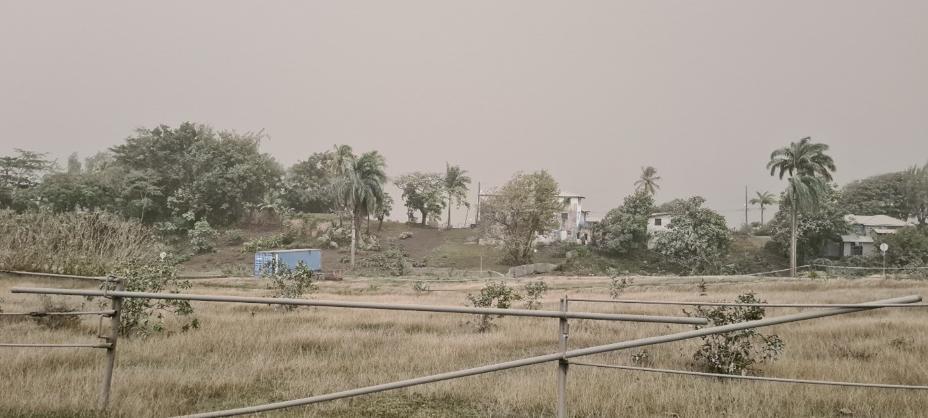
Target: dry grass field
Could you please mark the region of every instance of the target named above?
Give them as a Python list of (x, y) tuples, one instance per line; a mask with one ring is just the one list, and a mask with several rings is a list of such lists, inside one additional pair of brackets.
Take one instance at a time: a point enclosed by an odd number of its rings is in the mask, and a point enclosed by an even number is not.
[[(315, 308), (286, 312), (269, 306), (194, 302), (202, 328), (184, 333), (176, 332), (120, 341), (110, 417), (159, 417), (280, 401), (553, 352), (558, 348), (556, 319), (501, 318), (492, 332), (476, 333), (468, 315)], [(925, 392), (809, 386), (732, 381), (575, 367), (570, 368), (568, 399), (571, 417), (774, 417), (797, 416), (921, 417), (928, 414), (928, 396)], [(761, 366), (765, 376), (910, 384), (928, 384), (928, 313), (922, 308), (877, 310), (778, 326), (765, 330), (781, 335), (787, 346), (779, 361)], [(535, 366), (276, 412), (267, 416), (430, 417), (553, 416), (555, 363)], [(102, 415), (94, 410), (103, 363), (103, 350), (0, 348), (0, 416), (66, 417)], [(928, 295), (928, 282), (871, 279), (779, 280), (746, 283), (736, 278), (709, 282), (708, 295), (700, 297), (692, 280), (642, 278), (624, 292), (628, 298), (719, 301), (752, 290), (769, 302), (858, 302), (912, 294)], [(430, 284), (433, 289), (447, 290), (417, 295), (411, 283), (377, 279), (322, 283), (314, 298), (453, 305), (463, 306), (467, 292), (476, 292), (481, 282)], [(687, 326), (604, 322), (581, 320), (571, 322), (571, 349), (691, 329)], [(96, 321), (87, 319), (75, 327), (50, 331), (30, 319), (0, 317), (0, 342), (94, 342)], [(0, 306), (7, 312), (41, 309), (39, 296), (8, 293), (13, 286), (87, 287), (86, 283), (16, 277), (0, 277)], [(607, 278), (545, 278), (554, 289), (546, 295), (544, 309), (555, 309), (564, 291), (575, 297), (608, 296)], [(698, 340), (647, 347), (655, 367), (689, 369)], [(193, 292), (238, 295), (268, 295), (262, 283), (247, 279), (196, 280)], [(653, 307), (575, 302), (570, 310), (603, 312), (682, 315), (680, 307)], [(583, 360), (627, 365), (638, 350), (590, 357)], [(75, 307), (96, 305), (79, 297), (55, 299)], [(767, 317), (797, 311), (770, 308)]]

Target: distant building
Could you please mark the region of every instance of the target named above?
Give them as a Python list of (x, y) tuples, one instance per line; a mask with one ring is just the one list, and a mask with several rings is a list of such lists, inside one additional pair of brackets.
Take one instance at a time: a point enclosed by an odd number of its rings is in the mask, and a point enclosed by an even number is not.
[(909, 222), (884, 215), (874, 215), (870, 216), (860, 215), (847, 215), (844, 220), (851, 225), (851, 232), (841, 236), (840, 248), (826, 248), (826, 256), (838, 256), (842, 257), (855, 256), (868, 256), (878, 254), (876, 242), (880, 236), (896, 233), (897, 230), (911, 225)]
[(650, 234), (657, 232), (662, 232), (667, 230), (672, 220), (673, 216), (670, 212), (658, 212), (656, 213), (652, 213), (648, 218), (647, 228), (647, 232)]
[(674, 215), (669, 212), (657, 212), (651, 214), (648, 218), (647, 225), (648, 241), (647, 245), (649, 249), (652, 248), (652, 242), (651, 237), (657, 233), (667, 231)]
[[(557, 197), (564, 203), (564, 209), (557, 216), (557, 228), (545, 234), (540, 234), (538, 241), (542, 243), (547, 243), (557, 241), (574, 242), (583, 244), (588, 242), (589, 232), (586, 230), (588, 227), (586, 218), (589, 212), (582, 209), (582, 202), (585, 197), (579, 194), (564, 192)], [(478, 194), (478, 217), (481, 206), (480, 202), (483, 198), (494, 196), (493, 192)]]
[(560, 213), (558, 230), (554, 231), (557, 240), (581, 243), (580, 229), (585, 225), (587, 212), (582, 210), (582, 201), (585, 197), (578, 194), (570, 193), (562, 193), (559, 197), (565, 205), (564, 211)]

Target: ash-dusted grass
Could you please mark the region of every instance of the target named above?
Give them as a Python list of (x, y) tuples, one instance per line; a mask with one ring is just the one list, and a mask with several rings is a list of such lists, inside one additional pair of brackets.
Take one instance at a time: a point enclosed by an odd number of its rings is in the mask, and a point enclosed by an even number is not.
[[(499, 318), (493, 331), (476, 334), (470, 315), (319, 308), (303, 308), (290, 313), (264, 305), (194, 303), (203, 327), (186, 333), (169, 332), (143, 339), (120, 340), (111, 416), (158, 417), (286, 400), (554, 352), (557, 348), (557, 320), (534, 318)], [(833, 417), (849, 413), (861, 417), (921, 417), (928, 408), (928, 395), (922, 392), (801, 386), (659, 375), (571, 366), (569, 381), (569, 406), (572, 417), (720, 417)], [(762, 366), (763, 375), (800, 378), (928, 385), (928, 324), (924, 308), (877, 310), (777, 326), (765, 330), (781, 335), (787, 346), (780, 360)], [(270, 413), (266, 416), (369, 417), (416, 417), (553, 416), (556, 366), (552, 363)], [(94, 408), (102, 367), (103, 351), (3, 349), (0, 354), (0, 416), (98, 416)], [(815, 281), (781, 280), (743, 283), (731, 278), (709, 280), (708, 296), (699, 296), (693, 280), (640, 278), (623, 295), (633, 299), (729, 300), (750, 289), (769, 302), (860, 302), (911, 294), (928, 295), (928, 282), (867, 279)], [(466, 293), (478, 291), (483, 282), (433, 283), (432, 288), (446, 291), (417, 295), (409, 282), (376, 279), (321, 283), (316, 298), (462, 306)], [(570, 347), (577, 348), (692, 329), (688, 326), (572, 320)], [(26, 321), (0, 321), (0, 341), (35, 342), (95, 341), (96, 321), (86, 319), (76, 328), (50, 330)], [(543, 309), (556, 309), (558, 298), (567, 290), (571, 296), (608, 298), (608, 278), (545, 278), (556, 289), (545, 297)], [(7, 292), (12, 286), (80, 286), (73, 283), (10, 277), (0, 279), (4, 311), (26, 311), (41, 306), (38, 297)], [(647, 347), (655, 367), (690, 369), (697, 340)], [(244, 295), (270, 295), (264, 284), (248, 279), (195, 280), (193, 292)], [(679, 307), (655, 307), (571, 302), (571, 311), (682, 315)], [(634, 350), (589, 357), (583, 361), (630, 364)], [(797, 309), (768, 309), (768, 316), (797, 312)], [(528, 280), (514, 280), (520, 289)]]
[(150, 227), (135, 221), (124, 220), (115, 215), (106, 213), (79, 213), (71, 212), (59, 214), (48, 212), (28, 212), (20, 214), (10, 211), (0, 211), (0, 269), (82, 275), (103, 275), (113, 268), (118, 260), (127, 261), (131, 260), (152, 261), (157, 259), (161, 248)]

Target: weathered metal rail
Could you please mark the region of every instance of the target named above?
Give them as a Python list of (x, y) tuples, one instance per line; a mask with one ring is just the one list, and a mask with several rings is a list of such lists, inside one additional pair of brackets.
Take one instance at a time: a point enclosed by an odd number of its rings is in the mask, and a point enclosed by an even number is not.
[[(571, 302), (607, 303), (622, 304), (668, 305), (677, 306), (705, 306), (728, 307), (756, 307), (779, 308), (835, 308), (856, 307), (861, 305), (858, 303), (833, 303), (817, 304), (795, 303), (742, 303), (720, 302), (682, 301), (659, 301), (616, 299), (569, 298)], [(914, 303), (910, 304), (886, 304), (872, 305), (873, 307), (886, 308), (909, 308), (928, 307), (927, 303)]]
[(239, 303), (348, 308), (445, 313), (555, 318), (664, 323), (691, 325), (704, 325), (708, 322), (703, 318), (643, 315), (553, 311), (537, 310), (486, 308), (428, 305), (402, 304), (301, 299), (233, 296), (172, 293), (158, 293), (72, 289), (38, 288), (18, 288), (12, 288), (11, 293), (43, 294), (83, 296), (107, 296), (117, 298), (134, 298), (215, 302), (232, 302)]
[[(389, 383), (293, 400), (241, 408), (187, 415), (183, 418), (204, 418), (233, 416), (258, 413), (381, 392), (436, 382), (556, 361), (560, 363), (572, 358), (683, 340), (753, 328), (758, 328), (879, 308), (879, 304), (894, 304), (915, 303), (921, 301), (921, 296), (908, 296), (860, 304), (850, 307), (805, 312), (746, 322), (706, 328), (691, 331), (646, 338), (532, 357), (501, 363), (432, 375)], [(566, 403), (557, 405), (557, 413), (559, 417), (567, 417)]]

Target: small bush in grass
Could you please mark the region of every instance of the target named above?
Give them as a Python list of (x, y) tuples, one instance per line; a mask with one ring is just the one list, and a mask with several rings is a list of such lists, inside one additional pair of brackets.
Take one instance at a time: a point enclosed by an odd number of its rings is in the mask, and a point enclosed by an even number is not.
[(530, 282), (525, 285), (525, 291), (526, 309), (537, 309), (541, 304), (540, 300), (548, 290), (547, 284), (543, 281), (539, 280), (540, 281)]
[[(467, 299), (472, 306), (482, 308), (492, 308), (507, 309), (511, 308), (512, 302), (521, 300), (522, 296), (513, 289), (501, 281), (489, 282), (477, 295), (468, 294)], [(485, 314), (480, 316), (477, 326), (478, 332), (485, 332), (492, 328), (492, 316)]]
[(240, 229), (229, 229), (221, 233), (222, 242), (227, 245), (237, 245), (242, 244), (245, 240), (245, 236), (244, 232)]
[(700, 281), (697, 286), (698, 291), (700, 296), (706, 296), (707, 294), (707, 284), (704, 278), (701, 278)]
[[(273, 298), (285, 298), (289, 299), (302, 298), (306, 293), (310, 293), (316, 290), (317, 286), (313, 283), (314, 273), (306, 264), (301, 261), (297, 266), (292, 269), (285, 265), (278, 263), (275, 268), (268, 268), (263, 276), (271, 280), (271, 285), (275, 292)], [(289, 311), (297, 308), (299, 306), (293, 305), (279, 305), (284, 309)]]
[[(167, 314), (183, 317), (184, 321), (181, 331), (199, 327), (199, 323), (189, 302), (182, 300), (166, 300), (135, 298), (124, 298), (122, 304), (119, 334), (125, 336), (143, 336), (163, 331), (165, 327), (164, 319)], [(159, 293), (163, 292), (174, 293), (190, 288), (190, 281), (178, 280), (176, 276), (176, 269), (171, 263), (142, 263), (129, 261), (122, 264), (113, 270), (112, 275), (123, 279), (126, 291)], [(115, 291), (116, 284), (112, 282), (105, 282), (101, 288)], [(109, 301), (102, 301), (101, 307), (108, 310), (110, 306)]]
[[(773, 360), (784, 350), (784, 344), (778, 335), (764, 335), (753, 329), (738, 331), (701, 337), (702, 344), (694, 355), (694, 360), (706, 372), (739, 375), (747, 374), (757, 364)], [(719, 326), (762, 319), (765, 314), (764, 308), (757, 306), (730, 306), (708, 307), (698, 306), (694, 312), (683, 311), (689, 316), (706, 318), (709, 322), (708, 327)], [(751, 293), (739, 295), (735, 303), (753, 304), (766, 303)], [(696, 326), (697, 330), (703, 326)]]
[(195, 253), (200, 254), (214, 252), (216, 241), (219, 235), (217, 231), (211, 227), (209, 223), (205, 220), (200, 220), (195, 223), (193, 229), (188, 230), (187, 233), (190, 243)]
[(284, 234), (275, 234), (269, 236), (259, 237), (250, 241), (244, 242), (242, 252), (245, 253), (250, 253), (281, 248), (284, 244), (285, 238)]
[(413, 286), (413, 290), (415, 291), (417, 295), (421, 295), (423, 293), (430, 291), (430, 288), (428, 284), (422, 281), (416, 281)]
[(619, 272), (611, 267), (608, 271), (610, 278), (610, 297), (613, 299), (618, 299), (627, 287), (633, 283), (633, 279), (625, 277), (619, 277)]

